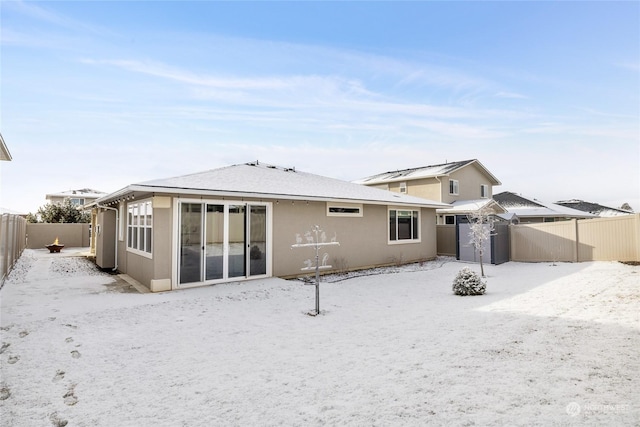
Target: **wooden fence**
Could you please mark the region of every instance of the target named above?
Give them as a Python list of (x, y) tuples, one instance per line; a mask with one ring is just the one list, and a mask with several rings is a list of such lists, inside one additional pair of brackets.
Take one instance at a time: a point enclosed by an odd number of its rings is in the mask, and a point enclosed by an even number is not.
[(20, 216), (11, 214), (2, 214), (0, 225), (0, 288), (4, 283), (6, 277), (13, 266), (22, 253), (26, 246), (26, 219)]
[(604, 261), (640, 261), (640, 214), (617, 216), (619, 217), (564, 221), (549, 223), (514, 225), (510, 226), (511, 250), (511, 260), (523, 262), (548, 262), (552, 261), (565, 262)]
[(444, 256), (456, 256), (456, 225), (436, 225), (437, 255)]
[[(640, 262), (640, 213), (609, 218), (561, 221), (548, 223), (525, 224), (509, 226), (510, 242), (510, 260), (522, 262), (554, 262), (613, 261), (633, 261)], [(437, 225), (437, 254), (443, 256), (456, 256), (456, 225)]]

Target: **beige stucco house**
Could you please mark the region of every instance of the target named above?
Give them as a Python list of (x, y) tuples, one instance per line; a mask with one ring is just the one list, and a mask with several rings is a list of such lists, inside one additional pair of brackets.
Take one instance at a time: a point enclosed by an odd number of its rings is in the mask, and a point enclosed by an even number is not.
[(90, 204), (99, 198), (106, 195), (108, 193), (87, 188), (82, 189), (62, 191), (62, 192), (46, 194), (45, 199), (51, 203), (63, 203), (68, 200), (72, 205), (80, 207), (81, 206)]
[(478, 159), (467, 160), (386, 172), (354, 181), (354, 183), (387, 190), (394, 192), (450, 204), (451, 206), (437, 210), (437, 224), (455, 224), (455, 215), (464, 215), (488, 205), (495, 213), (502, 213), (506, 211), (493, 201), (493, 187), (502, 184)]
[(339, 242), (339, 246), (329, 246), (322, 254), (323, 262), (339, 270), (355, 269), (435, 258), (436, 254), (436, 232), (435, 209), (448, 207), (443, 203), (403, 194), (394, 193), (295, 170), (252, 162), (194, 174), (133, 184), (100, 198), (92, 206), (95, 231), (92, 242), (97, 264), (103, 268), (113, 268), (130, 276), (154, 292), (271, 276), (292, 277), (301, 275), (315, 255), (310, 248), (292, 249), (292, 245), (306, 241), (305, 233), (317, 225), (323, 230), (322, 240)]

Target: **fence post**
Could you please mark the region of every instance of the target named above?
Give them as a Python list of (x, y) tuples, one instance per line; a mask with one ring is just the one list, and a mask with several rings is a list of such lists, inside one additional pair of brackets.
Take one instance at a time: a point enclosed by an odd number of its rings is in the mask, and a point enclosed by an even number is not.
[(635, 231), (634, 235), (635, 241), (635, 260), (636, 262), (640, 262), (640, 213), (636, 213), (638, 214), (635, 214)]
[(580, 261), (579, 256), (579, 233), (578, 229), (579, 227), (578, 220), (574, 218), (574, 219), (570, 220), (573, 222), (574, 230), (574, 235), (573, 256), (573, 262), (578, 262)]

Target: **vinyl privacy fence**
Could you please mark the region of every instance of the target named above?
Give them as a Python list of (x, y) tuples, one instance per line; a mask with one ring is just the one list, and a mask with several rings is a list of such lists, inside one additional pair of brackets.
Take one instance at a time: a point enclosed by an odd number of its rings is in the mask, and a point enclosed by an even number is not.
[(564, 221), (551, 223), (516, 225), (510, 226), (511, 250), (511, 260), (523, 262), (553, 262), (614, 261), (633, 261), (640, 262), (640, 214), (617, 216), (619, 217)]
[(9, 272), (26, 247), (26, 219), (20, 216), (11, 214), (2, 214), (0, 225), (0, 287), (2, 286)]

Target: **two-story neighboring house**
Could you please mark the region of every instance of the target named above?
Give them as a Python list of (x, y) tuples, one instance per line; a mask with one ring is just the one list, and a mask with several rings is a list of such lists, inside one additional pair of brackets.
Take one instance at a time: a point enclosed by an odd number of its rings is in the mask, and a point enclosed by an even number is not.
[(62, 203), (69, 199), (73, 206), (80, 206), (87, 205), (101, 197), (106, 195), (107, 193), (87, 188), (82, 189), (65, 191), (57, 193), (46, 194), (46, 200), (51, 203)]
[(455, 224), (455, 215), (464, 215), (477, 210), (485, 206), (490, 206), (495, 213), (502, 213), (506, 211), (492, 200), (493, 192), (493, 186), (502, 184), (478, 159), (467, 160), (386, 172), (354, 181), (355, 183), (445, 203), (452, 204), (451, 208), (440, 209), (436, 211), (438, 224)]

